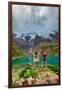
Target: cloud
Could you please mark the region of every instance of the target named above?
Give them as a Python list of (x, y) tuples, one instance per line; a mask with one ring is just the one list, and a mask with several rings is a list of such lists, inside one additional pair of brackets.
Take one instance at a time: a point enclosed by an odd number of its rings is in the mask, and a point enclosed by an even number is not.
[(52, 7), (38, 6), (33, 6), (19, 5), (13, 5), (12, 8), (12, 29), (14, 33), (18, 33), (16, 34), (20, 36), (22, 33), (36, 33), (34, 32), (38, 33), (42, 32), (42, 35), (46, 37), (48, 37), (49, 33), (53, 31), (57, 31), (58, 29), (58, 8), (56, 7)]

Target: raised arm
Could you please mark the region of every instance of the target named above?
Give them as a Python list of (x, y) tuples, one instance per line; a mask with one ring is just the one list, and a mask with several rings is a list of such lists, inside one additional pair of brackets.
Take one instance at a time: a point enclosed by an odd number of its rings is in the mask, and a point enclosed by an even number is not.
[(28, 52), (28, 54), (33, 54), (33, 49), (31, 48)]
[(49, 49), (47, 49), (46, 51), (48, 54)]
[(42, 49), (39, 49), (38, 54), (39, 55), (42, 51)]

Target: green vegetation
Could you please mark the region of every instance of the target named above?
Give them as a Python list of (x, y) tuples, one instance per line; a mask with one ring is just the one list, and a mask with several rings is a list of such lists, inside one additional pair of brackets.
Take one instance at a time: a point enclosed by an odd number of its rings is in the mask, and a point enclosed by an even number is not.
[(59, 69), (59, 66), (57, 65), (48, 65), (48, 68), (52, 71), (56, 73), (58, 73)]
[[(43, 50), (43, 51), (47, 49), (48, 48), (49, 49), (48, 54), (50, 56), (54, 56), (52, 55), (58, 56), (58, 47), (57, 43), (53, 42), (43, 42), (39, 44), (40, 45), (35, 48), (34, 47), (34, 51), (35, 51), (39, 48)], [(19, 57), (27, 56), (26, 51), (23, 50), (18, 48), (14, 42), (12, 45), (12, 58), (14, 57), (18, 57), (21, 56)]]
[(19, 74), (19, 78), (23, 77), (26, 78), (31, 77), (32, 75), (32, 77), (36, 76), (36, 74), (35, 70), (31, 69), (26, 69), (22, 71), (23, 72)]
[[(21, 79), (25, 80), (31, 77), (34, 78), (38, 78), (38, 77), (43, 79), (45, 76), (45, 78), (49, 76), (50, 78), (50, 76), (53, 77), (56, 75), (58, 75), (59, 68), (58, 65), (51, 65), (49, 64), (47, 69), (43, 68), (42, 69), (42, 64), (41, 67), (37, 68), (37, 66), (36, 65), (32, 65), (28, 64), (26, 65), (22, 65), (21, 67), (19, 66), (14, 66), (19, 68), (16, 69), (16, 67), (15, 69), (13, 65), (12, 72), (12, 85), (15, 86), (16, 86), (16, 82), (21, 80)], [(45, 70), (44, 71), (44, 69), (45, 69)], [(41, 79), (40, 78), (40, 80), (41, 80)]]
[(48, 54), (48, 55), (53, 56), (54, 55), (58, 56), (58, 47), (57, 43), (53, 42), (44, 42), (43, 44), (43, 42), (39, 44), (39, 48), (43, 50), (43, 51), (47, 49), (48, 48), (49, 49)]
[(20, 57), (18, 56), (22, 57), (27, 55), (26, 54), (22, 49), (17, 48), (16, 44), (14, 42), (12, 45), (12, 58), (15, 57)]

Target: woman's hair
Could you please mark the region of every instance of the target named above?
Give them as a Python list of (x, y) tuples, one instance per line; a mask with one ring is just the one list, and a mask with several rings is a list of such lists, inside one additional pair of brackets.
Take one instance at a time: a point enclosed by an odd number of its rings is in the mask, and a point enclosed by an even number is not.
[(35, 56), (36, 55), (39, 53), (35, 52)]

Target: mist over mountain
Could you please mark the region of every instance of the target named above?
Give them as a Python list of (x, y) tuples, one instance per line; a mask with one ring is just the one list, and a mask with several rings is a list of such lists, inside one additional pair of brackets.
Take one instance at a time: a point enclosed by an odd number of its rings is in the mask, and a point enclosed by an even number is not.
[[(13, 34), (13, 42), (16, 43), (17, 47), (19, 47), (19, 48), (28, 49), (28, 48), (35, 47), (36, 45), (39, 45), (41, 42), (57, 42), (59, 38), (59, 33), (58, 32), (52, 32), (50, 33), (48, 38), (46, 38), (36, 33), (27, 33), (27, 34), (24, 34), (19, 37), (16, 34)], [(33, 36), (32, 35), (33, 35)], [(33, 37), (33, 38), (32, 38)]]
[(12, 5), (12, 26), (13, 38), (13, 42), (16, 43), (17, 47), (21, 48), (26, 49), (33, 47), (35, 47), (41, 43), (42, 42), (57, 42), (59, 37), (58, 34), (58, 9), (57, 7), (39, 6), (37, 8), (37, 6), (21, 5)]

